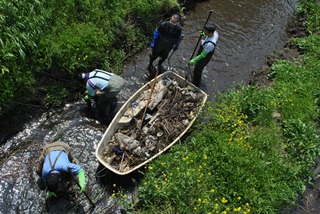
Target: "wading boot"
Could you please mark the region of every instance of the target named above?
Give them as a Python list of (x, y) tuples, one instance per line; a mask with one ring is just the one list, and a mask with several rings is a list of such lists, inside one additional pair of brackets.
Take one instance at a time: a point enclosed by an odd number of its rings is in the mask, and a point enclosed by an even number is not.
[(165, 72), (166, 71), (165, 67), (162, 65), (162, 61), (161, 64), (159, 61), (158, 66), (158, 73), (160, 74)]

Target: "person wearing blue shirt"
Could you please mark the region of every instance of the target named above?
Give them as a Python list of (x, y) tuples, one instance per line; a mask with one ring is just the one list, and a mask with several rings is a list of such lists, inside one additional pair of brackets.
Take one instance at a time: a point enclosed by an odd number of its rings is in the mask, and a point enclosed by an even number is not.
[(97, 108), (100, 114), (103, 116), (105, 112), (104, 112), (107, 107), (111, 105), (115, 105), (117, 102), (116, 96), (121, 90), (124, 84), (123, 78), (115, 74), (99, 69), (95, 69), (88, 73), (83, 73), (79, 74), (79, 78), (85, 81), (86, 87), (85, 97), (84, 98), (87, 103), (89, 108), (91, 108), (91, 99), (94, 99)]
[(151, 43), (151, 47), (152, 51), (149, 57), (150, 57), (145, 77), (151, 80), (155, 75), (155, 69), (153, 65), (154, 60), (156, 60), (159, 56), (158, 67), (158, 72), (161, 73), (165, 71), (165, 69), (162, 64), (167, 58), (171, 50), (175, 51), (179, 48), (179, 44), (182, 38), (182, 30), (180, 24), (180, 16), (177, 14), (173, 14), (169, 21), (161, 22), (157, 29), (154, 32), (153, 37)]
[(57, 196), (63, 195), (69, 191), (70, 183), (66, 179), (71, 173), (77, 176), (79, 181), (80, 189), (79, 188), (80, 193), (84, 192), (86, 184), (85, 177), (85, 173), (83, 167), (75, 163), (76, 161), (70, 153), (70, 147), (66, 143), (59, 141), (50, 143), (43, 147), (42, 152), (38, 161), (38, 165), (36, 169), (37, 174), (41, 177), (45, 185), (48, 192), (48, 197)]
[(191, 66), (195, 65), (193, 72), (193, 77), (192, 82), (195, 86), (199, 86), (201, 82), (201, 80), (202, 72), (204, 68), (210, 61), (214, 53), (218, 39), (218, 33), (216, 30), (216, 25), (212, 23), (213, 24), (206, 24), (204, 28), (204, 32), (200, 33), (206, 38), (201, 41), (201, 45), (199, 49), (196, 57), (192, 59), (188, 62), (188, 65)]

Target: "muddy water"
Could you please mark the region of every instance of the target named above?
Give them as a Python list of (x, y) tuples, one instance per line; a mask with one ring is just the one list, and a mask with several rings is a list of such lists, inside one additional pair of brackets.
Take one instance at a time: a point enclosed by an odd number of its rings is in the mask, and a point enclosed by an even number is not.
[[(40, 153), (39, 148), (49, 142), (59, 139), (71, 145), (73, 149), (73, 154), (84, 168), (87, 176), (87, 193), (91, 200), (98, 203), (92, 213), (118, 213), (120, 209), (116, 206), (116, 200), (111, 197), (113, 184), (125, 186), (129, 192), (133, 186), (130, 182), (133, 177), (138, 179), (136, 175), (125, 177), (118, 177), (101, 168), (94, 156), (95, 148), (107, 126), (107, 118), (99, 118), (82, 110), (86, 103), (80, 102), (66, 105), (62, 110), (44, 115), (29, 124), (19, 133), (1, 146), (0, 191), (0, 213), (68, 213), (78, 213), (82, 210), (88, 211), (91, 205), (85, 195), (78, 196), (76, 202), (71, 202), (65, 198), (50, 200), (46, 200), (46, 195), (38, 181), (38, 177), (35, 173), (35, 163)], [(197, 4), (194, 10), (188, 12), (183, 28), (184, 38), (178, 51), (173, 54), (169, 62), (164, 62), (168, 69), (173, 70), (182, 75), (188, 75), (192, 70), (186, 66), (191, 56), (199, 37), (198, 31), (201, 30), (208, 15), (208, 11), (212, 10), (211, 20), (218, 24), (219, 39), (217, 49), (211, 61), (203, 71), (203, 88), (209, 95), (218, 90), (222, 91), (232, 87), (239, 82), (248, 83), (251, 72), (263, 66), (266, 56), (284, 45), (285, 39), (285, 27), (289, 17), (293, 14), (296, 1), (292, 0), (247, 0), (235, 1), (229, 0), (221, 1), (209, 0)], [(142, 77), (148, 61), (149, 47), (126, 65), (123, 72), (123, 76), (126, 80), (124, 89), (119, 95), (119, 106), (136, 90), (146, 82)]]

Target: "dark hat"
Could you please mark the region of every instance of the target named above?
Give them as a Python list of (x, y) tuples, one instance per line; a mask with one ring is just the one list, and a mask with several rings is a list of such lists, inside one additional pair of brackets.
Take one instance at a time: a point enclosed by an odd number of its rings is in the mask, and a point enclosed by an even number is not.
[(213, 33), (216, 29), (216, 25), (212, 23), (205, 25), (204, 29), (211, 33)]
[(86, 75), (85, 73), (80, 73), (79, 75), (78, 73), (78, 78), (81, 79), (85, 79)]
[(49, 173), (49, 174), (46, 179), (46, 184), (47, 190), (51, 192), (55, 192), (58, 188), (60, 180), (60, 174), (58, 173)]

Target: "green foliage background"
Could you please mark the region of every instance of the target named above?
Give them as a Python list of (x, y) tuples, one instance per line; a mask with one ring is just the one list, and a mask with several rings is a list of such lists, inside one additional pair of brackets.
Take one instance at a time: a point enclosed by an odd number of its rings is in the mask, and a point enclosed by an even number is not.
[[(77, 85), (74, 81), (74, 87), (71, 86), (78, 73), (90, 70), (94, 68), (101, 68), (116, 73), (120, 73), (125, 59), (133, 55), (148, 44), (154, 27), (162, 19), (167, 18), (168, 13), (180, 12), (180, 5), (174, 0), (154, 0), (150, 1), (138, 0), (134, 1), (126, 0), (111, 0), (105, 1), (83, 0), (68, 0), (64, 1), (50, 0), (46, 1), (32, 0), (2, 0), (0, 4), (0, 43), (1, 47), (0, 56), (0, 116), (6, 111), (11, 108), (13, 103), (24, 103), (29, 104), (35, 102), (41, 106), (58, 106), (76, 90)], [(42, 97), (35, 101), (34, 96)], [(59, 84), (60, 88), (51, 85)]]

